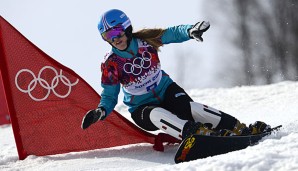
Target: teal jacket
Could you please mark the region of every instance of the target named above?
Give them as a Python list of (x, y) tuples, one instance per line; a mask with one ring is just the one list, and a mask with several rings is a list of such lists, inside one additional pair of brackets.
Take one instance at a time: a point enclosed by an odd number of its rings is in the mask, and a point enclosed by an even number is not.
[[(113, 47), (111, 52), (107, 59), (114, 58), (111, 56), (117, 57), (117, 59), (110, 59), (110, 64), (102, 64), (102, 73), (103, 71), (102, 80), (102, 84), (103, 90), (101, 94), (101, 99), (98, 107), (103, 107), (106, 111), (107, 114), (110, 114), (115, 107), (117, 103), (120, 90), (120, 85), (122, 85), (122, 89), (124, 94), (123, 102), (129, 107), (129, 112), (132, 112), (138, 107), (145, 104), (159, 104), (163, 101), (165, 92), (167, 88), (173, 81), (162, 69), (158, 70), (160, 66), (159, 63), (159, 59), (156, 59), (157, 63), (155, 68), (156, 72), (156, 77), (160, 77), (157, 84), (153, 88), (148, 90), (148, 92), (139, 94), (137, 93), (131, 93), (123, 86), (122, 82), (116, 82), (113, 75), (121, 75), (118, 71), (116, 72), (114, 67), (110, 66), (107, 67), (106, 65), (113, 65), (113, 62), (121, 60), (128, 60), (136, 57), (137, 54), (140, 55), (140, 45), (141, 47), (140, 40), (133, 38), (132, 39), (129, 46), (126, 51), (121, 51)], [(186, 41), (190, 39), (188, 31), (193, 25), (180, 25), (176, 26), (167, 28), (161, 38), (162, 44), (179, 43)], [(158, 52), (149, 52), (153, 54), (146, 59), (152, 58), (152, 62), (154, 59), (154, 53)], [(143, 84), (137, 86), (141, 87), (148, 83), (149, 84), (151, 79)], [(142, 65), (146, 65), (146, 60), (142, 61)], [(106, 72), (115, 72), (115, 74), (109, 74)], [(144, 52), (151, 51), (146, 48)], [(137, 69), (141, 65), (135, 65)], [(153, 63), (148, 63), (148, 66), (154, 64)], [(121, 66), (126, 71), (125, 67)], [(136, 69), (134, 72), (138, 72)], [(147, 54), (142, 51), (145, 55)]]

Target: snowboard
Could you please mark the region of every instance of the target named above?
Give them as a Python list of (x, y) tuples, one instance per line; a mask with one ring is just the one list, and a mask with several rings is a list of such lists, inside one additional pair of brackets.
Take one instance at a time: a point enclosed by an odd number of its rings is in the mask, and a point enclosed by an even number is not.
[(259, 134), (243, 136), (229, 136), (223, 137), (217, 136), (195, 135), (191, 135), (185, 138), (181, 143), (176, 153), (175, 158), (175, 163), (187, 162), (188, 161), (204, 158), (211, 156), (222, 154), (242, 149), (255, 144), (267, 135), (271, 134), (272, 131), (277, 130), (281, 127), (281, 125), (270, 129), (270, 131)]

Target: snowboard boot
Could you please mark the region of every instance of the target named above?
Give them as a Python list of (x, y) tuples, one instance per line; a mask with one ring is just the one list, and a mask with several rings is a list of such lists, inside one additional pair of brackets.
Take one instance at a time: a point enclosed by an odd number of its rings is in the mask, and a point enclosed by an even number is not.
[(250, 132), (250, 128), (247, 127), (244, 123), (240, 123), (240, 122), (238, 119), (233, 129), (232, 130), (226, 129), (222, 129), (216, 132), (216, 136), (232, 136), (239, 135), (237, 136), (241, 135), (243, 136), (245, 135), (249, 135), (251, 131)]
[(249, 135), (251, 132), (249, 128), (243, 123), (240, 123), (240, 122), (238, 119), (232, 131), (235, 135)]
[(253, 134), (259, 134), (265, 132), (270, 131), (271, 127), (272, 126), (268, 125), (265, 123), (261, 121), (257, 121), (253, 124), (250, 124), (249, 128), (252, 135)]
[(208, 127), (208, 124), (203, 124), (199, 122), (187, 121), (189, 122), (185, 123), (182, 134), (182, 139), (186, 138), (187, 136), (195, 134), (202, 135), (209, 135), (207, 136), (213, 135), (216, 133)]

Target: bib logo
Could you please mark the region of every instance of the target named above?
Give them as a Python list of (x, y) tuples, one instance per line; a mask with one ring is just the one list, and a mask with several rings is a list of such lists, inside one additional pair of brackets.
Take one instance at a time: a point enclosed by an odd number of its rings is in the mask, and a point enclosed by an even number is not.
[(191, 137), (187, 138), (185, 141), (184, 147), (182, 151), (181, 156), (176, 160), (185, 161), (187, 155), (192, 147), (193, 147), (195, 143), (195, 139), (192, 135)]
[(142, 57), (137, 57), (131, 62), (133, 63), (125, 63), (123, 67), (124, 71), (129, 74), (130, 73), (136, 76), (141, 74), (143, 70), (143, 69), (147, 69), (151, 67), (151, 61), (152, 57), (150, 53), (146, 51), (145, 50), (142, 54)]
[(37, 101), (41, 101), (45, 100), (49, 97), (51, 92), (53, 92), (57, 97), (61, 98), (65, 98), (70, 95), (73, 86), (77, 85), (79, 81), (77, 78), (76, 81), (72, 83), (69, 78), (68, 78), (64, 75), (63, 74), (61, 69), (59, 74), (55, 68), (54, 68), (50, 66), (44, 66), (39, 72), (37, 76), (30, 70), (28, 69), (22, 69), (16, 74), (15, 79), (15, 84), (18, 89), (19, 90), (24, 93), (27, 93), (32, 100)]

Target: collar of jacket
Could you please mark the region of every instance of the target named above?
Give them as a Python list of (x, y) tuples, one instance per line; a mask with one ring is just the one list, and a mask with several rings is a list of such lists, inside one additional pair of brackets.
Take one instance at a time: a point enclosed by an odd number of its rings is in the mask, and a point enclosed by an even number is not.
[(125, 58), (131, 58), (137, 54), (138, 50), (138, 43), (136, 38), (132, 38), (132, 40), (131, 40), (128, 48), (124, 51), (122, 51), (114, 47), (112, 49), (113, 53), (114, 53), (119, 56)]

